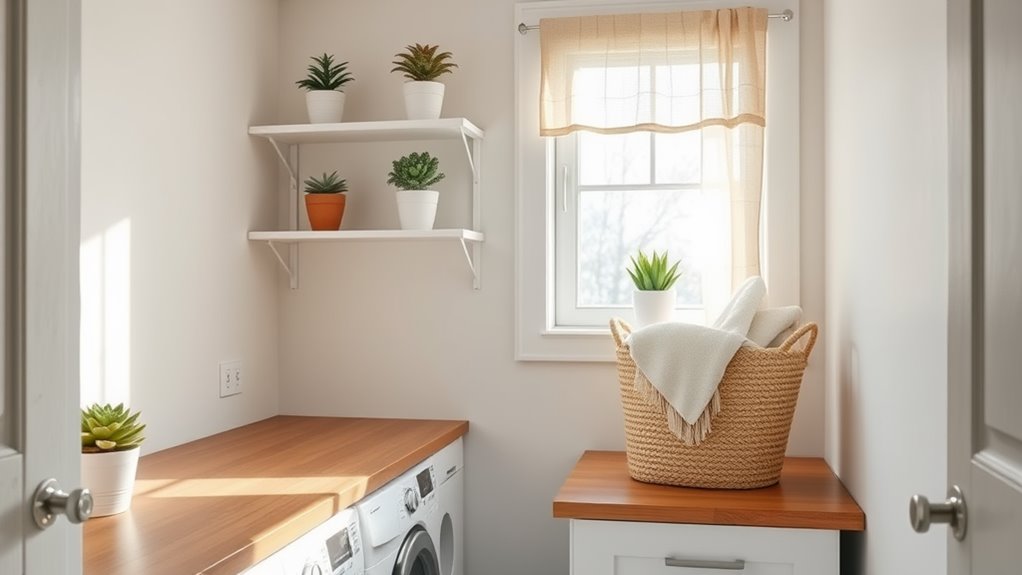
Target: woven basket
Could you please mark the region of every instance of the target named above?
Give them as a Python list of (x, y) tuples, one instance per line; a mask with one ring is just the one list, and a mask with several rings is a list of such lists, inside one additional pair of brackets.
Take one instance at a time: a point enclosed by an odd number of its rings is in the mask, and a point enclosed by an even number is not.
[[(804, 370), (816, 340), (818, 329), (815, 323), (804, 324), (778, 348), (741, 347), (728, 365), (719, 386), (721, 410), (712, 420), (712, 431), (698, 446), (687, 446), (668, 429), (665, 411), (650, 404), (633, 388), (636, 367), (625, 340), (630, 333), (630, 326), (615, 318), (610, 325), (617, 348), (617, 362), (622, 406), (624, 413), (628, 467), (631, 477), (642, 482), (704, 488), (748, 489), (770, 486), (779, 480), (791, 424)], [(807, 336), (807, 342), (798, 350), (793, 347)]]

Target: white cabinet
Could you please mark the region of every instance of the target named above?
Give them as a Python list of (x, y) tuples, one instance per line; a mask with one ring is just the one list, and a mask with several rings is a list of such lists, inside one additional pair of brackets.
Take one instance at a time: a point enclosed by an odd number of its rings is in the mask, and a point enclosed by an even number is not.
[(570, 521), (571, 537), (571, 575), (720, 575), (731, 572), (747, 575), (839, 575), (839, 530), (654, 523), (627, 521), (574, 520)]
[[(434, 120), (409, 120), (261, 126), (252, 126), (249, 130), (250, 135), (266, 138), (271, 144), (289, 175), (289, 210), (288, 219), (291, 229), (282, 231), (251, 231), (248, 240), (266, 242), (289, 277), (291, 288), (296, 289), (298, 285), (298, 244), (310, 242), (421, 241), (455, 241), (460, 247), (473, 278), (473, 288), (480, 289), (481, 245), (485, 238), (480, 229), (481, 212), (480, 197), (481, 149), (484, 132), (466, 118), (442, 118)], [(460, 140), (464, 145), (469, 170), (472, 174), (472, 229), (396, 230), (348, 230), (324, 232), (298, 230), (300, 206), (299, 177), (297, 168), (302, 145), (337, 143), (361, 143), (418, 140)], [(283, 254), (280, 247), (286, 247), (287, 251)]]

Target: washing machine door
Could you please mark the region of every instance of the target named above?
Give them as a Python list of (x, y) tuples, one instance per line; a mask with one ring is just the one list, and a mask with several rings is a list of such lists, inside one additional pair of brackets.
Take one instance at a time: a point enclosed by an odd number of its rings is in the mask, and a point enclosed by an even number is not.
[(415, 526), (407, 535), (399, 551), (392, 575), (440, 575), (437, 553), (431, 537), (423, 527)]

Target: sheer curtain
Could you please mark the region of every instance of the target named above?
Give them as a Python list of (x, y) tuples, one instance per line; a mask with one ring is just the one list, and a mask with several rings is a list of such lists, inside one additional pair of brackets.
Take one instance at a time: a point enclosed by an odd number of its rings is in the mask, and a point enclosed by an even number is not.
[(739, 8), (701, 11), (541, 19), (540, 23), (542, 66), (540, 105), (540, 136), (559, 136), (582, 130), (605, 134), (618, 134), (638, 131), (673, 132), (700, 131), (702, 139), (703, 189), (727, 198), (730, 214), (730, 279), (735, 286), (747, 277), (759, 274), (759, 226), (763, 173), (767, 10)]

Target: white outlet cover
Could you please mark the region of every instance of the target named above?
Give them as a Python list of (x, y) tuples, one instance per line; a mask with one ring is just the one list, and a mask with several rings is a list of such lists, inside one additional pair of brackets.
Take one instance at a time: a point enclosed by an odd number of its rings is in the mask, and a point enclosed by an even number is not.
[(239, 359), (235, 361), (224, 361), (219, 363), (219, 397), (224, 398), (242, 393), (242, 386), (243, 376), (242, 363)]

